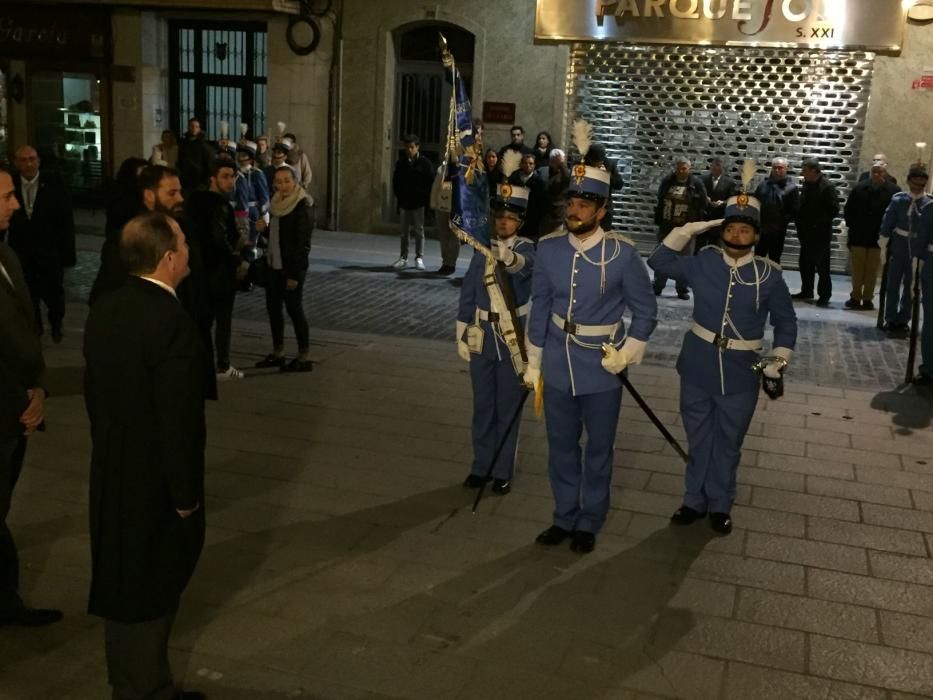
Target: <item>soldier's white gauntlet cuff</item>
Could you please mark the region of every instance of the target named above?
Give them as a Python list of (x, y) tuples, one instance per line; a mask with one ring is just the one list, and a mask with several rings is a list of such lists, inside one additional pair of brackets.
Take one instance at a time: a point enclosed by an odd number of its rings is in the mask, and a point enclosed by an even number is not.
[(506, 265), (507, 272), (511, 274), (515, 274), (523, 269), (525, 265), (525, 257), (519, 254), (513, 252), (513, 256), (511, 262)]
[(689, 244), (693, 237), (689, 232), (684, 230), (682, 226), (672, 230), (662, 241), (663, 245), (674, 251), (680, 252)]
[(633, 337), (627, 337), (619, 351), (624, 355), (628, 365), (635, 365), (640, 364), (644, 357), (646, 351), (647, 345), (646, 341), (639, 340)]
[(456, 334), (455, 338), (457, 342), (461, 342), (466, 331), (467, 327), (467, 323), (462, 321), (457, 320), (456, 323)]
[(789, 364), (790, 361), (793, 355), (793, 350), (789, 348), (783, 347), (776, 347), (772, 349), (772, 355), (783, 359)]
[(528, 368), (540, 369), (542, 360), (543, 349), (533, 344), (526, 339), (526, 352), (528, 359)]

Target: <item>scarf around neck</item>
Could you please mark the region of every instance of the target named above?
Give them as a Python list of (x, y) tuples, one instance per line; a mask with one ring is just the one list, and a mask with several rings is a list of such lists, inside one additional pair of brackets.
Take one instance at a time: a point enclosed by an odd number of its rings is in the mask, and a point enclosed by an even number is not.
[(296, 186), (292, 193), (283, 197), (279, 192), (276, 192), (271, 199), (270, 204), (270, 209), (273, 216), (280, 217), (286, 216), (293, 211), (300, 201), (306, 200), (310, 206), (312, 202), (310, 197), (302, 187)]

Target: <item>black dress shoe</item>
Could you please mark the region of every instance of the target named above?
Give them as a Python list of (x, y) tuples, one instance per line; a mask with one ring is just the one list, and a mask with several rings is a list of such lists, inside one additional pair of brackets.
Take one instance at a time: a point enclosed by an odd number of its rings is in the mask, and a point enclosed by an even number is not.
[(492, 488), (492, 492), (499, 495), (505, 495), (509, 493), (511, 489), (511, 483), (509, 480), (501, 479), (495, 479)]
[(467, 488), (478, 489), (488, 482), (492, 481), (492, 477), (487, 477), (475, 474), (470, 474), (463, 483), (463, 486)]
[(875, 307), (872, 301), (863, 301), (861, 305), (861, 310), (866, 310), (870, 311), (875, 309)]
[(595, 546), (595, 534), (590, 532), (576, 530), (572, 532), (570, 549), (575, 552), (586, 554), (592, 552)]
[(816, 301), (815, 304), (818, 307), (825, 308), (829, 308), (831, 305), (830, 300), (822, 298)]
[(52, 624), (61, 620), (63, 616), (61, 611), (54, 609), (35, 609), (24, 607), (20, 607), (13, 610), (0, 614), (0, 627), (7, 625), (12, 626), (37, 627)]
[(207, 696), (205, 693), (198, 691), (185, 691), (181, 690), (177, 696), (177, 700), (206, 700)]
[(452, 274), (456, 271), (456, 267), (447, 265), (443, 265), (434, 273), (439, 276), (448, 276)]
[(689, 292), (685, 291), (678, 291), (677, 294), (678, 299), (685, 300), (689, 300), (690, 296)]
[(711, 525), (712, 529), (720, 534), (727, 535), (731, 533), (733, 528), (733, 523), (730, 514), (726, 513), (711, 513), (710, 515)]
[(861, 301), (853, 298), (850, 298), (845, 302), (844, 307), (847, 309), (859, 309), (863, 308)]
[(572, 536), (570, 532), (557, 526), (551, 526), (546, 530), (539, 534), (536, 539), (537, 543), (547, 546), (555, 546), (561, 544), (567, 537)]
[(255, 363), (255, 368), (267, 368), (276, 367), (280, 368), (284, 366), (286, 362), (284, 356), (272, 354), (270, 354), (261, 360)]
[(795, 300), (811, 300), (814, 298), (814, 294), (801, 291), (797, 293), (791, 295), (791, 298)]
[(673, 513), (670, 519), (672, 522), (678, 525), (689, 525), (698, 520), (705, 518), (707, 514), (706, 512), (700, 512), (685, 505), (683, 505)]
[(297, 372), (311, 372), (313, 368), (312, 360), (303, 360), (299, 358), (295, 358), (287, 363), (283, 363), (280, 367), (280, 372), (288, 372), (292, 373)]

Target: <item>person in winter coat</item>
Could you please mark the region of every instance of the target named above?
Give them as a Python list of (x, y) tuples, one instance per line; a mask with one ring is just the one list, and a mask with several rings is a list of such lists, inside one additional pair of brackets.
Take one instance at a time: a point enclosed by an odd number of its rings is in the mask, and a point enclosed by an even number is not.
[(851, 298), (844, 304), (847, 309), (873, 310), (873, 296), (880, 263), (879, 235), (885, 211), (894, 195), (898, 193), (899, 188), (886, 177), (887, 173), (884, 163), (878, 161), (872, 166), (870, 179), (860, 183), (851, 191), (844, 208), (844, 216), (848, 230), (848, 244), (852, 282)]
[(786, 158), (773, 158), (770, 176), (761, 182), (757, 188), (754, 195), (761, 204), (761, 225), (759, 242), (756, 247), (755, 254), (761, 257), (767, 257), (779, 265), (784, 248), (788, 225), (795, 220), (799, 205), (799, 190), (797, 184), (787, 177), (788, 164)]
[[(303, 289), (309, 265), (308, 259), (314, 225), (314, 201), (297, 182), (294, 169), (286, 164), (278, 167), (273, 178), (275, 190), (270, 207), (269, 243), (267, 251), (266, 308), (269, 316), (274, 351), (256, 364), (257, 368), (276, 367), (285, 372), (311, 372), (309, 329), (303, 306)], [(293, 324), (298, 344), (298, 356), (287, 363), (284, 354), (284, 320), (282, 310), (283, 303)]]
[(800, 197), (800, 205), (796, 220), (797, 235), (800, 242), (800, 257), (799, 262), (802, 290), (791, 297), (798, 300), (813, 300), (815, 275), (819, 274), (817, 306), (829, 308), (832, 289), (830, 266), (833, 221), (839, 212), (839, 201), (836, 188), (822, 173), (820, 162), (815, 157), (804, 160), (802, 171), (804, 182)]
[(205, 138), (200, 122), (197, 118), (193, 117), (188, 122), (188, 130), (178, 145), (178, 168), (183, 190), (186, 195), (196, 189), (205, 187), (209, 178), (212, 164), (215, 156), (212, 148)]
[[(706, 190), (701, 179), (691, 173), (691, 162), (684, 157), (678, 157), (675, 161), (673, 172), (664, 178), (659, 187), (655, 212), (655, 222), (658, 226), (658, 241), (662, 241), (674, 229), (687, 223), (704, 220), (708, 202)], [(655, 270), (653, 283), (655, 295), (660, 296), (669, 278), (661, 271)], [(686, 300), (690, 298), (686, 281), (678, 278), (675, 282), (678, 299)], [(692, 255), (694, 251), (694, 244), (692, 240), (678, 253), (682, 255)]]

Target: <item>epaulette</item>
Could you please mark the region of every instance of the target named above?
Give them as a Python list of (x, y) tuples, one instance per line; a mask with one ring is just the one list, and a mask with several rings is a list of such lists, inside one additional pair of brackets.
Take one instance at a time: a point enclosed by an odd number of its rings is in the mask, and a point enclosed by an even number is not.
[(565, 230), (558, 230), (546, 235), (539, 238), (538, 241), (539, 243), (543, 241), (554, 239), (567, 236), (568, 232)]
[(611, 231), (606, 234), (606, 239), (619, 240), (628, 244), (634, 248), (636, 245), (635, 241), (629, 237), (619, 232)]
[(765, 262), (771, 265), (775, 269), (781, 273), (783, 269), (780, 264), (769, 258), (760, 256), (754, 256), (755, 261), (760, 261)]

